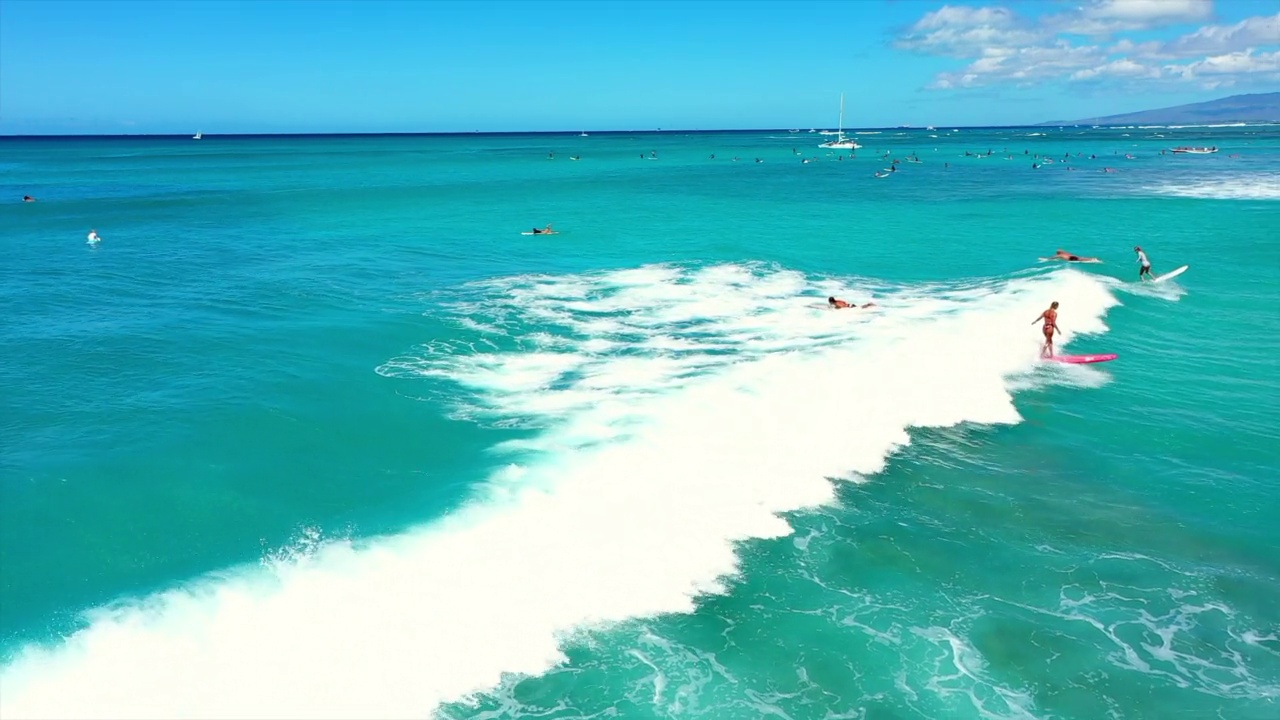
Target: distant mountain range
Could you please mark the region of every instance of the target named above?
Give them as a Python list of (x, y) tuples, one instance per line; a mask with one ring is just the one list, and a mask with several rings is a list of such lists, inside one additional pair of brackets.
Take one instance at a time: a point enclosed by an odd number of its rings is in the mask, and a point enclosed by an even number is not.
[(1041, 126), (1082, 125), (1133, 125), (1208, 124), (1247, 122), (1280, 122), (1280, 92), (1237, 95), (1210, 101), (1131, 113), (1066, 121), (1041, 122)]

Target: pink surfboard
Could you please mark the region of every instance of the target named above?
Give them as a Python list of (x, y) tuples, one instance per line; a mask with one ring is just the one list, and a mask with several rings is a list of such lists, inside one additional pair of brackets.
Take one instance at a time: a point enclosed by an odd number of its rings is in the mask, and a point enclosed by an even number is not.
[(1119, 356), (1116, 354), (1094, 354), (1090, 355), (1057, 355), (1043, 359), (1047, 361), (1051, 361), (1074, 364), (1086, 364), (1104, 362), (1114, 360)]

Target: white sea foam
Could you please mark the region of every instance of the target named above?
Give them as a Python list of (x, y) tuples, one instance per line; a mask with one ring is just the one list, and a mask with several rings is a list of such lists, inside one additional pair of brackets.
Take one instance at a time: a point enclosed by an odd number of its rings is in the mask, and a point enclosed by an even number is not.
[(1102, 281), (1068, 267), (1030, 277), (949, 287), (899, 288), (875, 297), (880, 311), (814, 309), (808, 304), (833, 292), (863, 302), (871, 298), (855, 284), (812, 280), (786, 270), (724, 265), (697, 270), (658, 266), (585, 276), (510, 278), (465, 288), (470, 303), (447, 306), (446, 315), (471, 318), (471, 331), (483, 336), (500, 327), (516, 347), (503, 351), (473, 342), (436, 342), (378, 368), (380, 373), (425, 385), (454, 384), (461, 414), (488, 423), (524, 422), (541, 432), (494, 448), (508, 461), (460, 510), (411, 532), (373, 540), (316, 542), (255, 567), (230, 569), (148, 597), (90, 611), (87, 627), (53, 647), (29, 647), (0, 671), (0, 715), (7, 717), (309, 717), (423, 717), (440, 704), (497, 685), (506, 673), (538, 674), (564, 660), (559, 646), (573, 630), (643, 616), (692, 610), (698, 594), (722, 592), (737, 569), (736, 541), (791, 533), (781, 513), (831, 501), (834, 478), (855, 478), (881, 470), (892, 450), (909, 442), (908, 427), (1019, 422), (1010, 389), (1064, 377), (1036, 361), (1038, 330), (1029, 323), (1052, 300), (1061, 301), (1066, 344), (1079, 334), (1104, 332), (1103, 315), (1116, 301)]
[(1252, 200), (1280, 200), (1280, 173), (1267, 173), (1196, 180), (1188, 182), (1168, 183), (1147, 188), (1151, 192), (1162, 195), (1181, 197), (1215, 199)]

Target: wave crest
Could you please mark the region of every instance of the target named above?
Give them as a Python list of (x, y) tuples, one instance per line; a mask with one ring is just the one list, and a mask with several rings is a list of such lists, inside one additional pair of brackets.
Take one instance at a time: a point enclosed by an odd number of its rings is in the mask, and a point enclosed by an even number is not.
[[(563, 660), (559, 644), (577, 629), (663, 613), (690, 612), (700, 594), (724, 592), (737, 570), (737, 541), (788, 535), (793, 530), (781, 514), (833, 500), (832, 478), (855, 478), (878, 472), (915, 427), (1018, 422), (1012, 390), (1064, 377), (1037, 362), (1038, 334), (1029, 322), (1052, 300), (1060, 301), (1066, 342), (1107, 330), (1101, 319), (1116, 301), (1102, 281), (1068, 268), (1014, 279), (921, 287), (876, 285), (754, 265), (722, 265), (704, 268), (653, 266), (589, 275), (505, 278), (464, 288), (464, 294), (434, 310), (457, 323), (463, 340), (435, 342), (377, 368), (380, 374), (414, 383), (453, 388), (457, 411), (493, 424), (514, 420), (541, 429), (530, 438), (500, 445), (508, 460), (469, 504), (444, 518), (395, 537), (317, 542), (309, 535), (297, 557), (282, 552), (260, 567), (235, 569), (86, 615), (87, 626), (55, 647), (27, 647), (0, 672), (5, 717), (421, 717), (444, 703), (499, 684), (506, 673), (540, 674)], [(880, 304), (875, 310), (828, 311), (796, 298), (833, 294)]]

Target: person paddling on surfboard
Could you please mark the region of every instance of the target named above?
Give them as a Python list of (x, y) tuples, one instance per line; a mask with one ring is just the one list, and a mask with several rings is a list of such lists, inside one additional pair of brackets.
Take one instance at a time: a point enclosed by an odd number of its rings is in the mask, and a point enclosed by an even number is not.
[(1137, 259), (1141, 266), (1139, 277), (1140, 280), (1150, 280), (1154, 279), (1152, 272), (1152, 266), (1147, 256), (1140, 246), (1135, 246), (1134, 249), (1137, 255)]
[(1044, 259), (1051, 260), (1062, 260), (1070, 262), (1097, 262), (1099, 259), (1095, 257), (1083, 257), (1068, 253), (1061, 249), (1058, 249), (1052, 257)]
[[(838, 299), (834, 297), (829, 297), (828, 302), (829, 306), (834, 309), (854, 308), (857, 309), (857, 306), (846, 301)], [(864, 309), (876, 305), (872, 302), (868, 302), (860, 307)]]
[(1062, 334), (1057, 325), (1057, 309), (1059, 305), (1058, 301), (1053, 301), (1049, 309), (1045, 310), (1032, 324), (1043, 321), (1043, 331), (1045, 339), (1045, 343), (1042, 348), (1041, 357), (1046, 358), (1052, 357), (1054, 353), (1053, 344), (1053, 337), (1055, 333)]
[(536, 227), (532, 229), (532, 234), (554, 234), (551, 224), (547, 224), (544, 228), (540, 229)]

